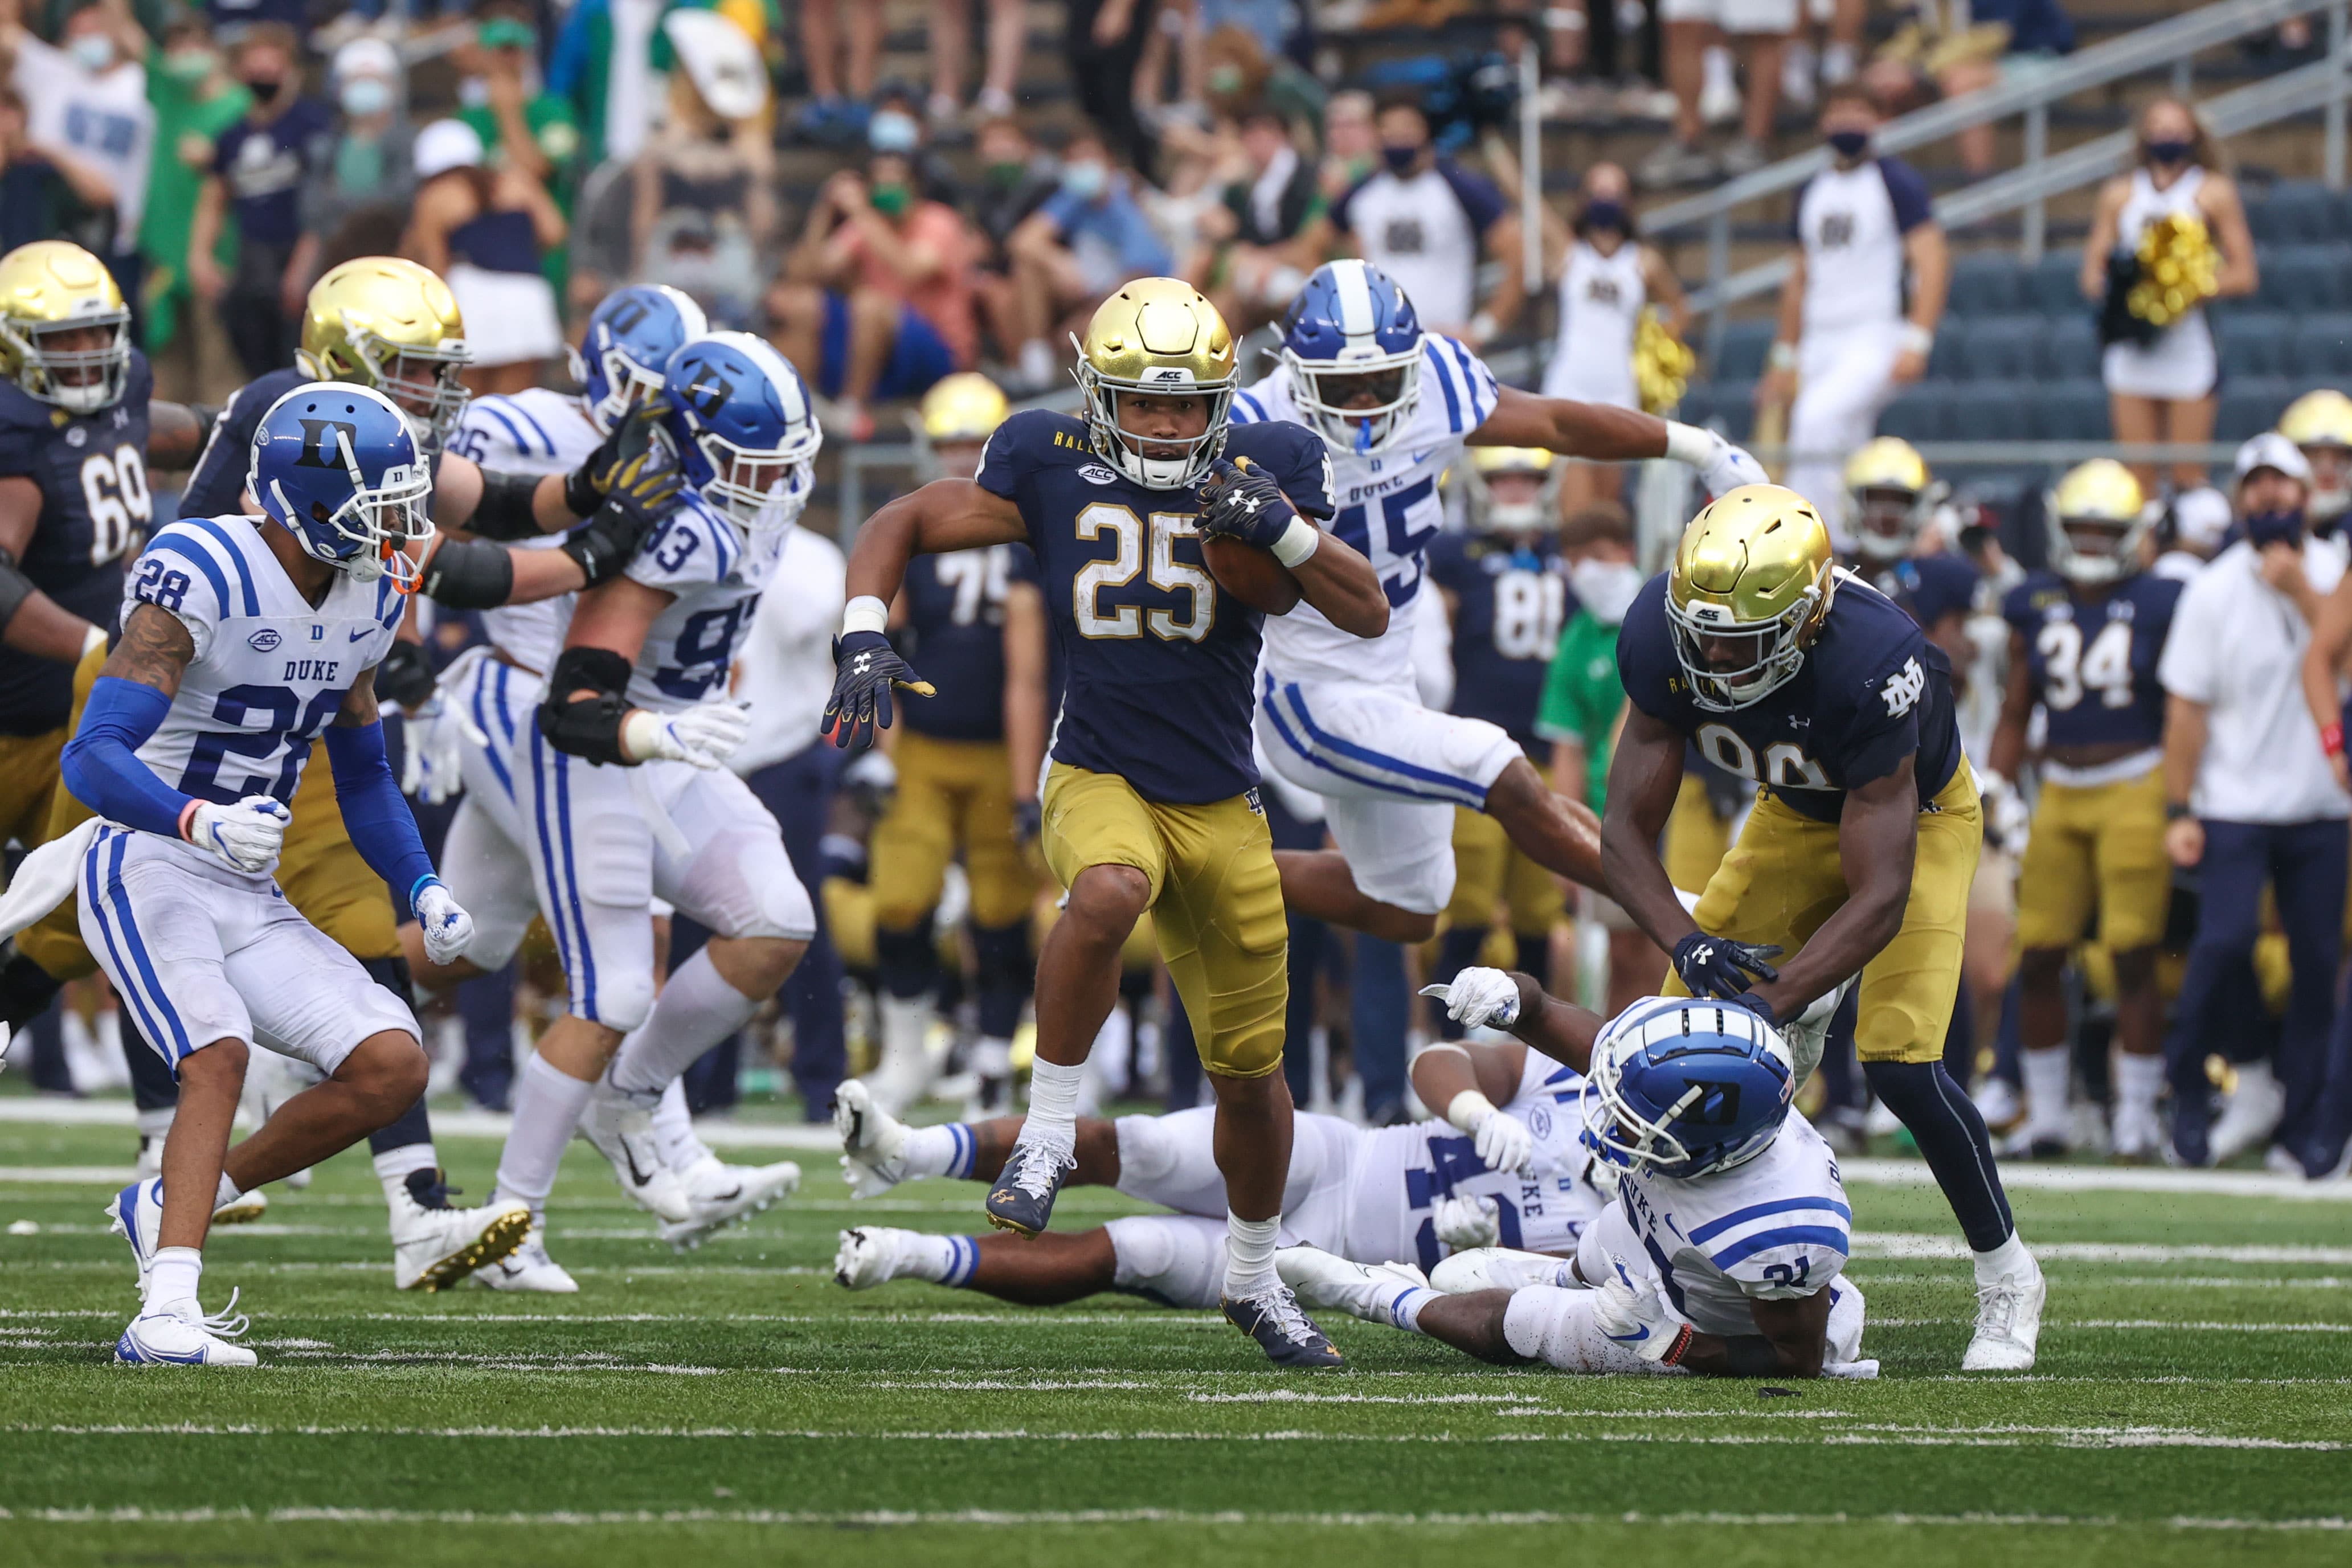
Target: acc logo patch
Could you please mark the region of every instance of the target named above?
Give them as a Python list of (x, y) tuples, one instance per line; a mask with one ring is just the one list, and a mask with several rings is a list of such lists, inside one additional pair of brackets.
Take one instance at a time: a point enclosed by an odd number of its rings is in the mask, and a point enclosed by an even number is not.
[(79, 448), (87, 444), (89, 437), (87, 427), (76, 425), (67, 430), (65, 439), (69, 447)]
[(1108, 467), (1096, 463), (1079, 466), (1076, 471), (1078, 476), (1089, 483), (1099, 486), (1119, 483), (1119, 475)]
[(249, 647), (257, 652), (268, 653), (278, 648), (283, 639), (277, 629), (265, 627), (252, 633), (247, 640)]
[(1552, 1119), (1548, 1108), (1540, 1104), (1530, 1109), (1528, 1120), (1529, 1129), (1538, 1140), (1548, 1140), (1551, 1134)]

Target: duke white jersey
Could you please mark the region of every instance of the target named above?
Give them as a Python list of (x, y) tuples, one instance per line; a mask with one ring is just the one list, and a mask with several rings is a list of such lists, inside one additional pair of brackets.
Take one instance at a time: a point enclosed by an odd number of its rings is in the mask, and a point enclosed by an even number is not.
[(648, 632), (634, 667), (626, 695), (631, 705), (659, 712), (678, 712), (726, 688), (732, 664), (782, 551), (787, 529), (745, 530), (689, 492), (662, 527), (653, 533), (625, 571), (628, 579), (675, 596)]
[[(1367, 456), (1328, 449), (1335, 516), (1321, 526), (1368, 558), (1391, 606), (1391, 623), (1381, 638), (1368, 641), (1338, 629), (1310, 605), (1301, 603), (1286, 616), (1267, 618), (1263, 632), (1265, 664), (1282, 680), (1389, 684), (1412, 682), (1414, 619), (1421, 611), (1427, 547), (1446, 524), (1440, 478), (1460, 456), (1467, 437), (1491, 416), (1498, 401), (1497, 382), (1484, 362), (1454, 339), (1431, 332), (1423, 337), (1418, 402), (1401, 436), (1379, 455)], [(1281, 419), (1304, 423), (1292, 393), (1287, 367), (1278, 367), (1271, 376), (1235, 396), (1232, 418), (1237, 424)]]
[(1415, 1261), (1425, 1270), (1435, 1266), (1450, 1250), (1435, 1236), (1433, 1208), (1442, 1197), (1492, 1197), (1496, 1202), (1500, 1245), (1524, 1250), (1572, 1256), (1582, 1230), (1607, 1206), (1607, 1194), (1593, 1183), (1599, 1173), (1580, 1141), (1582, 1077), (1531, 1050), (1515, 1093), (1502, 1109), (1526, 1124), (1535, 1139), (1530, 1176), (1490, 1170), (1475, 1154), (1474, 1139), (1440, 1118), (1365, 1134), (1347, 1225), (1348, 1256)]
[(1852, 1216), (1833, 1152), (1802, 1114), (1791, 1108), (1779, 1134), (1761, 1155), (1732, 1169), (1683, 1180), (1646, 1172), (1618, 1172), (1617, 1194), (1622, 1216), (1657, 1271), (1675, 1307), (1704, 1333), (1753, 1333), (1750, 1301), (1813, 1296), (1838, 1276), (1851, 1252)]
[[(514, 394), (495, 394), (469, 401), (450, 439), (448, 450), (489, 470), (529, 474), (568, 473), (587, 458), (603, 439), (578, 397), (533, 387)], [(570, 615), (571, 595), (525, 604), (502, 606), (481, 612), (488, 641), (527, 669), (543, 674), (551, 669)], [(561, 543), (561, 536), (551, 535), (515, 543), (516, 549), (553, 549)]]
[(123, 616), (142, 601), (170, 612), (186, 626), (195, 650), (165, 718), (136, 755), (165, 783), (185, 794), (223, 805), (258, 793), (289, 804), (313, 741), (336, 714), (358, 677), (383, 659), (406, 605), (386, 578), (365, 583), (335, 570), (324, 599), (315, 608), (303, 598), (264, 541), (258, 529), (279, 525), (258, 518), (231, 515), (173, 521), (155, 532), (126, 579)]

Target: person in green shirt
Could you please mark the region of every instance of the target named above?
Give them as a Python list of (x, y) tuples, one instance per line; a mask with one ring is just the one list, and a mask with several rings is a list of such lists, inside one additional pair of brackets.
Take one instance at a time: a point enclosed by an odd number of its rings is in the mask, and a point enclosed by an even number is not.
[[(1604, 810), (1607, 775), (1627, 701), (1615, 658), (1622, 619), (1645, 580), (1637, 562), (1630, 519), (1622, 506), (1603, 501), (1570, 513), (1561, 528), (1561, 544), (1577, 607), (1563, 629), (1547, 674), (1535, 722), (1538, 737), (1552, 742), (1554, 788), (1576, 794), (1598, 814)], [(1592, 913), (1610, 933), (1609, 1012), (1612, 1016), (1654, 990), (1666, 958), (1611, 900), (1590, 894)]]
[[(481, 140), (488, 166), (511, 165), (540, 183), (569, 221), (572, 217), (584, 141), (571, 101), (543, 88), (537, 67), (537, 34), (524, 7), (504, 0), (480, 9), (473, 40), (455, 52), (461, 76), (457, 118), (470, 126)], [(568, 246), (554, 246), (542, 258), (541, 269), (561, 301), (565, 296)]]
[[(189, 235), (202, 184), (213, 162), (215, 139), (245, 116), (252, 104), (251, 94), (230, 74), (203, 14), (182, 12), (166, 24), (162, 43), (146, 46), (147, 93), (157, 115), (150, 174), (138, 245), (149, 266), (145, 291), (145, 347), (158, 360), (159, 383), (168, 384), (170, 395), (184, 398), (202, 396), (200, 365), (230, 363), (221, 342), (206, 352), (205, 340), (218, 339), (218, 329), (209, 311), (195, 310), (187, 275)], [(225, 271), (233, 265), (236, 245), (234, 227), (225, 225), (216, 256)], [(183, 351), (172, 356), (176, 367), (163, 358), (176, 342)], [(187, 378), (184, 385), (173, 382), (174, 369)]]

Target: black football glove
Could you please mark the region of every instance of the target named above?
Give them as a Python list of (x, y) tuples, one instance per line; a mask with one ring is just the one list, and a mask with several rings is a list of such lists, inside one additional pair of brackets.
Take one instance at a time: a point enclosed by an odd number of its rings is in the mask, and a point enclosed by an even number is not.
[(647, 538), (672, 514), (684, 482), (681, 469), (656, 450), (646, 450), (630, 458), (616, 475), (607, 493), (587, 522), (565, 535), (559, 549), (583, 569), (587, 588), (593, 588), (619, 574), (641, 549)]
[(894, 717), (892, 688), (899, 685), (922, 695), (935, 695), (936, 688), (918, 675), (879, 632), (863, 631), (844, 633), (834, 643), (837, 679), (822, 716), (820, 730), (843, 749), (872, 745), (877, 728), (890, 727)]
[(397, 639), (375, 668), (373, 688), (378, 699), (412, 712), (430, 696), (436, 687), (436, 674), (428, 655), (421, 643)]
[(1671, 959), (1676, 973), (1695, 997), (1731, 998), (1748, 989), (1753, 978), (1769, 982), (1778, 978), (1778, 971), (1769, 961), (1783, 954), (1780, 946), (1738, 943), (1695, 931), (1677, 942)]
[(1016, 800), (1013, 805), (1013, 824), (1016, 842), (1025, 845), (1038, 840), (1042, 832), (1042, 801), (1034, 799)]
[(1196, 526), (1202, 535), (1223, 535), (1262, 549), (1271, 549), (1298, 514), (1270, 474), (1255, 466), (1245, 467), (1222, 457), (1213, 464), (1210, 476), (1199, 487), (1201, 509)]
[(1780, 1021), (1771, 1005), (1752, 990), (1740, 992), (1727, 998), (1723, 998), (1728, 1005), (1739, 1007), (1757, 1014), (1767, 1025), (1778, 1030)]
[(670, 406), (659, 394), (646, 394), (627, 408), (598, 446), (564, 480), (565, 503), (574, 515), (584, 518), (593, 515), (615, 486), (656, 447), (656, 434)]

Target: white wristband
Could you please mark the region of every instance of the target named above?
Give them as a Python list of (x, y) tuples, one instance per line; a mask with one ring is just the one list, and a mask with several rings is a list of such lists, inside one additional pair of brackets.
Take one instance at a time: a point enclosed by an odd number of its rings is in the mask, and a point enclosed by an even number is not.
[(845, 608), (841, 630), (845, 635), (858, 632), (882, 632), (887, 630), (888, 608), (879, 598), (870, 595), (861, 595), (849, 601)]
[(625, 714), (619, 727), (617, 738), (619, 748), (625, 759), (631, 764), (641, 763), (657, 755), (661, 721), (656, 715), (645, 709), (634, 709)]
[(1489, 1098), (1475, 1089), (1467, 1089), (1457, 1093), (1450, 1102), (1445, 1112), (1445, 1120), (1460, 1131), (1475, 1134), (1480, 1126), (1496, 1112), (1496, 1108)]
[(1905, 351), (1925, 355), (1931, 351), (1935, 340), (1933, 329), (1916, 323), (1906, 321), (1901, 332), (1900, 340)]
[(1703, 467), (1713, 461), (1717, 450), (1717, 439), (1708, 431), (1679, 422), (1666, 421), (1666, 442), (1664, 456), (1694, 467)]
[(1283, 534), (1271, 547), (1271, 552), (1286, 569), (1296, 568), (1316, 552), (1322, 537), (1321, 530), (1303, 517), (1294, 515)]

